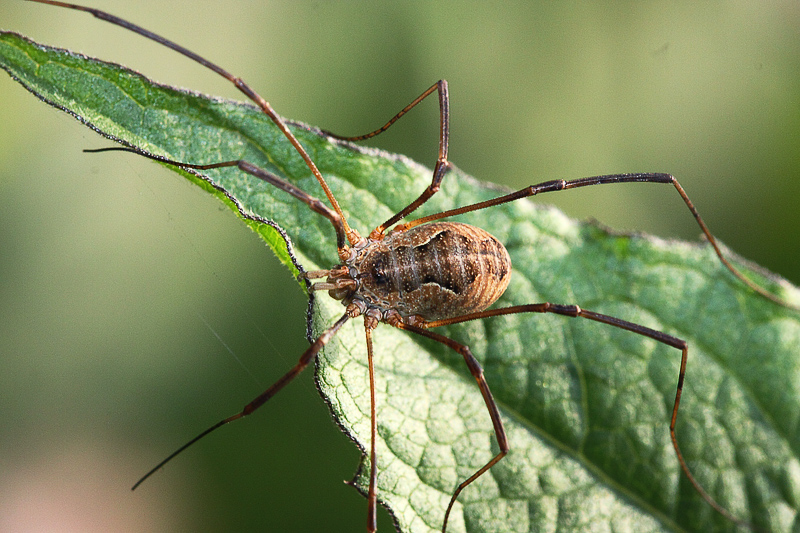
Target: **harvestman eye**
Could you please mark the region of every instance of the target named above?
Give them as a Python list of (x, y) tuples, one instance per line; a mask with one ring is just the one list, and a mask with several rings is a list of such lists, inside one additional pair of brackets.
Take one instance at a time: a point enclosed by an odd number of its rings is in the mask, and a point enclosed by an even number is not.
[[(447, 81), (439, 80), (378, 129), (364, 135), (348, 137), (327, 133), (332, 138), (354, 142), (365, 140), (382, 133), (423, 100), (434, 93), (438, 96), (440, 121), (439, 150), (430, 185), (415, 200), (363, 237), (350, 225), (331, 190), (310, 156), (269, 104), (244, 81), (189, 50), (129, 22), (99, 10), (51, 0), (29, 0), (83, 11), (165, 45), (228, 79), (263, 111), (276, 125), (303, 160), (323, 189), (329, 206), (284, 179), (245, 160), (224, 161), (204, 164), (174, 161), (134, 149), (117, 147), (86, 151), (126, 150), (185, 169), (202, 170), (234, 167), (288, 193), (330, 222), (335, 236), (340, 263), (328, 269), (304, 273), (305, 279), (324, 279), (311, 287), (313, 291), (326, 292), (345, 306), (342, 315), (315, 340), (286, 374), (238, 413), (221, 420), (178, 449), (139, 480), (134, 489), (182, 451), (221, 426), (253, 413), (305, 369), (348, 320), (363, 316), (366, 339), (370, 392), (371, 439), (367, 521), (367, 531), (376, 531), (377, 467), (375, 444), (377, 431), (372, 331), (381, 323), (431, 339), (459, 353), (475, 380), (491, 420), (499, 451), (483, 466), (456, 486), (442, 518), (442, 532), (446, 531), (450, 512), (462, 491), (501, 460), (511, 450), (501, 416), (480, 364), (467, 346), (430, 330), (442, 326), (503, 315), (522, 313), (550, 313), (591, 320), (649, 338), (675, 349), (680, 356), (680, 367), (669, 427), (670, 438), (683, 473), (709, 506), (736, 524), (753, 527), (733, 516), (706, 492), (690, 471), (682, 455), (675, 430), (689, 350), (685, 340), (627, 321), (583, 309), (577, 305), (544, 302), (489, 309), (507, 288), (512, 272), (511, 259), (502, 243), (483, 229), (442, 219), (507, 203), (539, 194), (596, 185), (640, 182), (671, 185), (683, 200), (724, 267), (755, 292), (779, 304), (794, 308), (743, 276), (724, 256), (719, 246), (677, 179), (664, 173), (614, 174), (567, 180), (546, 181), (493, 199), (400, 223), (435, 194), (449, 172), (449, 97)], [(243, 217), (254, 219), (253, 215), (240, 211)]]

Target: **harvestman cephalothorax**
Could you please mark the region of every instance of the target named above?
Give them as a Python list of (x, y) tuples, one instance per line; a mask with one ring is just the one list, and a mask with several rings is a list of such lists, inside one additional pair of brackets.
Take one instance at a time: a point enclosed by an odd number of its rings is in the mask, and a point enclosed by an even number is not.
[(328, 134), (335, 139), (358, 142), (382, 133), (416, 105), (434, 93), (438, 94), (440, 115), (439, 151), (430, 185), (414, 201), (371, 231), (366, 238), (350, 227), (343, 211), (312, 159), (270, 105), (244, 81), (194, 53), (136, 25), (99, 10), (51, 0), (29, 0), (84, 11), (171, 48), (228, 79), (266, 114), (286, 137), (324, 190), (330, 207), (280, 177), (243, 160), (199, 164), (173, 161), (129, 148), (100, 149), (130, 151), (182, 168), (198, 170), (234, 167), (288, 193), (331, 222), (335, 234), (340, 263), (333, 268), (303, 273), (305, 279), (325, 279), (312, 285), (312, 291), (326, 291), (345, 306), (345, 312), (309, 346), (292, 369), (238, 413), (219, 422), (174, 452), (137, 482), (134, 489), (158, 469), (195, 442), (221, 426), (254, 412), (306, 368), (349, 319), (364, 316), (370, 389), (371, 439), (367, 531), (376, 531), (377, 473), (375, 446), (377, 429), (372, 341), (372, 332), (379, 322), (432, 339), (460, 353), (476, 381), (492, 422), (499, 452), (484, 465), (456, 487), (442, 519), (442, 531), (446, 531), (449, 514), (461, 491), (502, 459), (510, 449), (500, 414), (480, 365), (467, 346), (430, 330), (437, 327), (490, 317), (520, 313), (551, 313), (588, 319), (644, 336), (681, 351), (681, 362), (669, 430), (674, 450), (683, 472), (697, 491), (714, 509), (732, 521), (747, 526), (716, 502), (694, 478), (681, 453), (675, 430), (688, 355), (688, 343), (676, 337), (631, 322), (586, 310), (572, 304), (536, 303), (487, 310), (506, 290), (512, 273), (510, 259), (504, 245), (484, 230), (462, 223), (446, 222), (441, 219), (494, 206), (543, 193), (601, 184), (644, 182), (672, 185), (684, 201), (722, 264), (750, 289), (781, 305), (789, 306), (745, 277), (728, 261), (679, 182), (672, 175), (659, 173), (619, 174), (543, 182), (497, 198), (400, 223), (436, 193), (448, 172), (449, 110), (448, 84), (444, 79), (434, 84), (377, 130), (360, 136), (350, 137)]

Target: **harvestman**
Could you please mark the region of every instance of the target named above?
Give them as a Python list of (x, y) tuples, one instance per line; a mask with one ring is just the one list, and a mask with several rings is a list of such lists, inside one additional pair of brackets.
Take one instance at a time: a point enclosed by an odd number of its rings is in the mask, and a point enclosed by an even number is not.
[[(440, 114), (439, 151), (430, 185), (410, 204), (377, 227), (364, 239), (349, 223), (315, 163), (270, 105), (241, 79), (179, 45), (131, 23), (100, 10), (52, 0), (28, 0), (86, 12), (167, 46), (228, 79), (272, 120), (296, 150), (324, 190), (332, 209), (282, 178), (241, 159), (202, 165), (174, 161), (134, 149), (117, 147), (86, 151), (126, 150), (182, 168), (198, 170), (235, 167), (286, 192), (329, 220), (336, 234), (340, 264), (329, 269), (302, 273), (306, 279), (326, 279), (311, 286), (314, 291), (326, 291), (346, 307), (345, 313), (310, 345), (293, 368), (240, 412), (213, 425), (161, 462), (134, 485), (134, 489), (178, 454), (217, 428), (254, 412), (306, 368), (311, 361), (349, 319), (364, 316), (370, 389), (371, 436), (367, 531), (376, 531), (376, 457), (375, 446), (377, 429), (372, 342), (372, 330), (381, 322), (437, 341), (462, 355), (482, 394), (494, 428), (500, 452), (455, 489), (443, 518), (442, 532), (446, 530), (450, 512), (461, 491), (502, 459), (510, 449), (500, 414), (480, 365), (467, 346), (428, 329), (484, 318), (519, 313), (549, 313), (588, 319), (636, 333), (682, 351), (680, 369), (669, 429), (673, 447), (684, 474), (707, 503), (731, 521), (752, 527), (731, 515), (704, 490), (688, 468), (678, 445), (675, 428), (687, 362), (688, 344), (682, 339), (630, 322), (570, 305), (539, 303), (487, 310), (507, 288), (511, 271), (510, 257), (502, 244), (484, 230), (464, 224), (437, 220), (510, 202), (543, 193), (601, 184), (640, 182), (673, 184), (723, 265), (752, 290), (781, 305), (792, 307), (743, 276), (723, 255), (721, 249), (678, 181), (672, 175), (659, 173), (619, 174), (543, 182), (490, 200), (397, 224), (435, 194), (448, 171), (449, 109), (448, 84), (443, 79), (434, 84), (380, 128), (363, 136), (347, 137), (327, 133), (330, 137), (347, 141), (362, 141), (384, 132), (402, 116), (434, 92), (438, 93)], [(260, 220), (240, 208), (243, 217)]]

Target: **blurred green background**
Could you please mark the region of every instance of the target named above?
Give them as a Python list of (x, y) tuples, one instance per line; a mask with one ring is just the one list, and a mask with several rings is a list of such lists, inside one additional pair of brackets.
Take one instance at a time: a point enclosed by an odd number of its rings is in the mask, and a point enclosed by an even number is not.
[[(255, 416), (209, 437), (131, 494), (129, 486), (173, 449), (215, 421), (238, 410), (292, 365), (304, 347), (305, 297), (263, 244), (223, 206), (166, 169), (125, 154), (86, 155), (81, 149), (110, 145), (73, 119), (42, 104), (4, 74), (0, 78), (0, 490), (0, 531), (165, 531), (360, 531), (367, 511), (363, 497), (341, 483), (355, 472), (359, 453), (333, 425), (308, 373)], [(516, 188), (544, 180), (620, 172), (659, 171), (675, 173), (717, 236), (740, 254), (800, 283), (800, 4), (794, 1), (760, 2), (537, 3), (323, 2), (193, 1), (176, 2), (96, 0), (91, 3), (181, 43), (248, 80), (282, 115), (351, 136), (373, 130), (440, 77), (451, 82), (451, 161), (476, 177)], [(15, 0), (0, 3), (0, 27), (55, 45), (128, 65), (162, 82), (241, 100), (228, 83), (178, 55), (88, 15)], [(593, 217), (612, 227), (696, 240), (700, 231), (673, 189), (650, 184), (591, 188), (541, 197), (579, 218)], [(432, 165), (436, 155), (437, 109), (432, 100), (373, 143)], [(391, 529), (384, 512), (380, 528)]]

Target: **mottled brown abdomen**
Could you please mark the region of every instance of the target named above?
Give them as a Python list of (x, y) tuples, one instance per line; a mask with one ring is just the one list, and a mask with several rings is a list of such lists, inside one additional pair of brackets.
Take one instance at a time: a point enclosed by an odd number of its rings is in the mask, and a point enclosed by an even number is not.
[(403, 316), (415, 315), (429, 321), (458, 316), (483, 310), (499, 298), (508, 286), (511, 272), (511, 263), (507, 251), (499, 241), (484, 230), (465, 224), (450, 222), (435, 222), (391, 234), (382, 240), (370, 244), (357, 266), (362, 284), (360, 293), (366, 301), (384, 309), (395, 309)]

